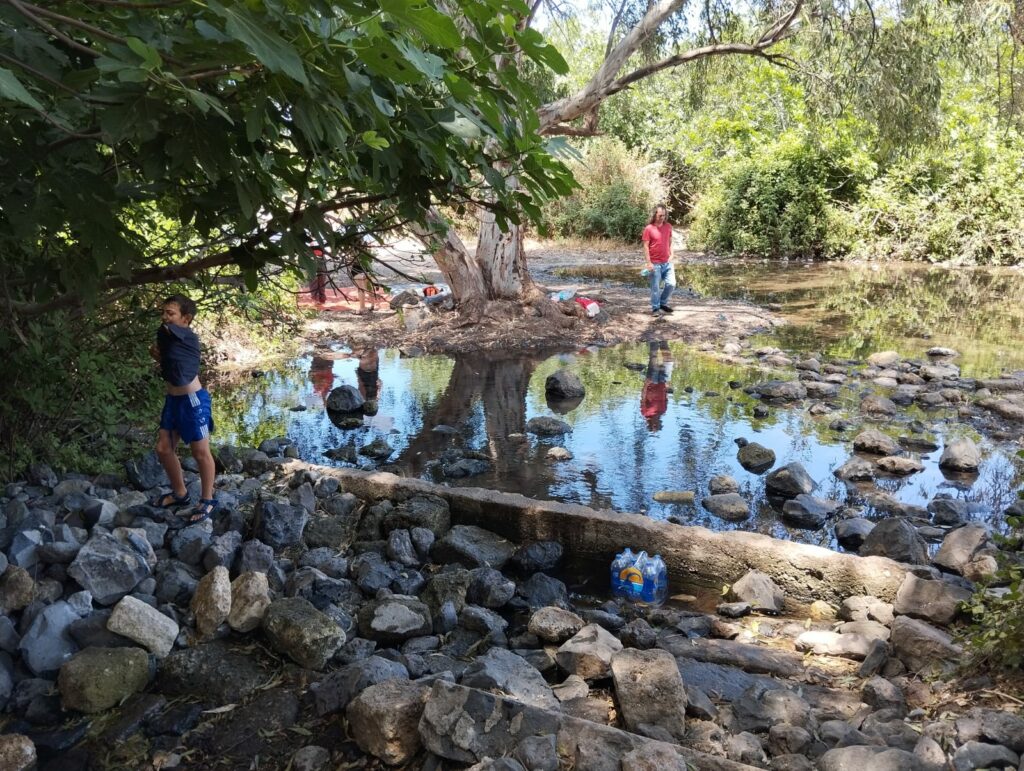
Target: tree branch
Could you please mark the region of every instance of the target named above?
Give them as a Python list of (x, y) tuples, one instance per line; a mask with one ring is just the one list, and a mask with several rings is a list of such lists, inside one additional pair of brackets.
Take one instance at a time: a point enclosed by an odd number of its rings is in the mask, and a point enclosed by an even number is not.
[(102, 55), (93, 49), (74, 40), (58, 30), (53, 26), (39, 18), (26, 8), (25, 5), (17, 0), (2, 0), (10, 5), (22, 15), (38, 27), (49, 33), (73, 49), (92, 57), (98, 57)]

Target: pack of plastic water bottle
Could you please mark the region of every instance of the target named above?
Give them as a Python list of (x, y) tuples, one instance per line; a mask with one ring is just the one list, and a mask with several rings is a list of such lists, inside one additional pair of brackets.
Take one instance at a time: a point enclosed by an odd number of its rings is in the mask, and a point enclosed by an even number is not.
[(635, 555), (628, 546), (624, 551), (618, 554), (612, 563), (610, 572), (612, 595), (645, 604), (656, 605), (660, 604), (666, 599), (668, 592), (668, 583), (667, 568), (660, 554), (650, 558), (644, 550)]

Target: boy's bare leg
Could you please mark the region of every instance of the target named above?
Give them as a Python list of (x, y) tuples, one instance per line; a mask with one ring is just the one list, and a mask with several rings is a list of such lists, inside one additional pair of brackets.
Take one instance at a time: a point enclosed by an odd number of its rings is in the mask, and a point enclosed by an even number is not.
[(157, 456), (163, 468), (169, 479), (174, 494), (179, 497), (185, 495), (187, 491), (184, 481), (181, 465), (175, 450), (179, 441), (179, 434), (165, 429), (160, 429), (156, 449)]
[(210, 447), (209, 439), (205, 438), (190, 443), (191, 451), (199, 470), (201, 486), (201, 499), (206, 500), (213, 500), (213, 490), (216, 472), (214, 459)]
[(367, 280), (365, 276), (361, 275), (353, 277), (353, 282), (357, 289), (359, 304), (359, 312), (361, 313), (365, 312), (365, 306), (367, 294)]

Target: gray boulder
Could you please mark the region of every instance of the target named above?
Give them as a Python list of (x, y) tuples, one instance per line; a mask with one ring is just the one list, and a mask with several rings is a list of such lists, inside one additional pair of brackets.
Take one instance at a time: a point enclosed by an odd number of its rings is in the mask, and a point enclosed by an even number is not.
[(870, 395), (863, 398), (860, 404), (860, 411), (865, 414), (877, 417), (881, 416), (886, 417), (890, 417), (896, 415), (897, 411), (897, 407), (893, 401), (881, 395)]
[(789, 524), (798, 527), (809, 529), (817, 529), (823, 526), (827, 520), (831, 516), (842, 507), (840, 503), (826, 499), (815, 497), (808, 494), (802, 494), (784, 502), (782, 519)]
[(863, 431), (856, 436), (853, 441), (854, 451), (883, 456), (898, 455), (902, 450), (898, 441), (878, 430), (871, 428)]
[(774, 465), (776, 458), (774, 451), (755, 442), (750, 442), (739, 448), (737, 455), (738, 462), (748, 472), (760, 474), (769, 469)]
[(409, 680), (409, 670), (401, 663), (374, 654), (360, 660), (352, 662), (313, 684), (310, 689), (313, 696), (316, 713), (321, 716), (337, 712), (346, 708), (353, 698), (367, 688), (375, 684), (393, 680)]
[(60, 692), (63, 707), (87, 713), (101, 712), (116, 706), (133, 694), (139, 692), (148, 684), (150, 677), (150, 664), (148, 655), (140, 648), (90, 648), (76, 654), (61, 667), (57, 685)]
[(414, 637), (430, 634), (433, 628), (433, 624), (429, 608), (422, 602), (414, 598), (402, 596), (393, 596), (367, 603), (358, 611), (358, 624), (361, 637), (389, 645)]
[(363, 751), (378, 758), (389, 766), (403, 766), (413, 760), (421, 751), (422, 744), (418, 728), (429, 686), (400, 679), (387, 681), (368, 686), (357, 695), (347, 707), (346, 715), (351, 736)]
[(155, 452), (151, 451), (141, 457), (125, 462), (124, 467), (129, 482), (138, 490), (147, 491), (153, 488), (169, 486), (170, 482)]
[(822, 771), (926, 771), (921, 761), (912, 753), (904, 750), (875, 745), (858, 745), (831, 749), (824, 753), (819, 760), (817, 768)]
[(981, 708), (973, 708), (956, 720), (957, 738), (962, 742), (981, 740), (1004, 746), (1019, 754), (1024, 752), (1024, 717), (1007, 711)]
[(68, 569), (68, 573), (78, 584), (91, 593), (95, 601), (103, 605), (111, 605), (135, 588), (139, 582), (150, 575), (150, 568), (144, 553), (127, 543), (123, 543), (112, 535), (104, 533), (97, 533), (91, 537), (81, 549)]
[(517, 548), (510, 561), (512, 565), (524, 574), (530, 574), (541, 571), (546, 571), (554, 569), (562, 559), (563, 553), (563, 545), (555, 541), (540, 541), (521, 545)]
[(811, 493), (817, 486), (799, 462), (792, 462), (773, 471), (766, 478), (766, 486), (768, 494), (786, 498), (793, 498), (803, 493)]
[(859, 550), (870, 533), (876, 525), (871, 521), (861, 516), (842, 520), (835, 525), (834, 531), (837, 541), (843, 548), (853, 551)]
[(944, 538), (940, 547), (932, 561), (936, 565), (951, 572), (963, 575), (965, 568), (972, 562), (979, 551), (991, 544), (989, 527), (981, 524), (970, 524), (950, 531)]
[(585, 680), (601, 679), (609, 675), (612, 656), (623, 648), (622, 643), (603, 628), (594, 624), (589, 624), (559, 648), (555, 656), (558, 666), (568, 673), (577, 675)]
[(62, 665), (78, 651), (78, 647), (70, 634), (69, 626), (80, 618), (69, 603), (61, 600), (42, 610), (31, 623), (20, 640), (19, 649), (23, 661), (32, 672), (39, 676), (51, 675), (59, 670)]
[(274, 649), (288, 656), (298, 664), (309, 669), (321, 670), (346, 640), (345, 632), (330, 617), (318, 610), (305, 599), (296, 597), (276, 600), (268, 607), (262, 621), (263, 630)]
[(633, 733), (649, 733), (649, 726), (654, 726), (665, 731), (673, 740), (682, 740), (685, 735), (685, 717), (688, 700), (675, 658), (667, 651), (660, 649), (643, 650), (625, 649), (615, 654), (610, 662), (616, 697), (626, 726)]
[(577, 399), (585, 396), (586, 391), (579, 377), (575, 374), (565, 369), (561, 369), (546, 378), (545, 384), (545, 393), (549, 398), (561, 400), (570, 399)]
[(538, 416), (529, 420), (526, 425), (526, 432), (545, 437), (559, 436), (572, 431), (571, 425), (561, 420), (547, 416)]
[(954, 644), (950, 635), (922, 621), (905, 616), (897, 616), (893, 623), (890, 641), (894, 655), (911, 671), (920, 674), (938, 673), (953, 671), (963, 657), (963, 649), (958, 645)]
[(742, 602), (748, 602), (754, 609), (771, 613), (781, 613), (784, 609), (784, 593), (768, 575), (756, 570), (751, 570), (732, 585), (729, 591), (730, 598)]
[(267, 681), (268, 674), (262, 670), (253, 657), (232, 648), (224, 641), (216, 641), (194, 647), (172, 651), (166, 658), (160, 660), (156, 685), (158, 691), (168, 696), (187, 696), (218, 704), (239, 702)]
[(971, 591), (942, 580), (928, 580), (922, 579), (908, 572), (896, 595), (894, 609), (897, 614), (906, 615), (940, 625), (947, 625), (955, 619), (959, 612), (959, 604), (970, 599)]
[(509, 560), (515, 550), (514, 544), (496, 534), (473, 525), (459, 525), (452, 528), (445, 536), (435, 543), (432, 550), (434, 558), (441, 562), (457, 562), (470, 567), (490, 567), (500, 570)]
[(807, 396), (807, 391), (803, 383), (799, 381), (790, 381), (774, 380), (758, 384), (754, 390), (764, 398), (782, 401), (794, 401), (802, 399)]
[(350, 385), (342, 385), (331, 390), (326, 399), (326, 409), (332, 412), (345, 413), (351, 413), (361, 411), (364, 405), (365, 400), (356, 388)]
[(436, 538), (442, 537), (451, 527), (451, 517), (449, 507), (446, 501), (438, 496), (428, 495), (416, 495), (402, 502), (384, 517), (383, 525), (386, 532), (398, 528), (404, 528), (409, 529), (415, 540), (415, 535), (412, 531), (419, 529), (425, 529), (431, 531)]
[(724, 493), (708, 496), (701, 501), (702, 506), (713, 515), (728, 521), (740, 521), (749, 517), (751, 512), (749, 503), (737, 493)]
[(260, 501), (255, 508), (257, 537), (276, 551), (295, 545), (301, 542), (309, 514), (304, 507), (286, 505), (269, 501)]
[(493, 609), (501, 608), (511, 600), (515, 593), (516, 587), (515, 582), (507, 578), (499, 571), (489, 567), (484, 567), (471, 570), (471, 580), (466, 593), (466, 600), (474, 604)]
[(964, 437), (947, 444), (944, 449), (939, 461), (939, 467), (946, 470), (970, 472), (977, 471), (981, 463), (981, 453), (976, 444), (971, 439)]
[(963, 524), (977, 518), (983, 518), (991, 513), (990, 507), (978, 502), (946, 498), (936, 498), (928, 503), (927, 510), (932, 516), (935, 524), (945, 526), (955, 526)]
[(927, 544), (910, 523), (898, 516), (880, 521), (866, 537), (859, 553), (863, 556), (881, 556), (909, 564), (928, 564), (929, 560)]
[(528, 631), (543, 640), (560, 644), (577, 634), (585, 625), (584, 620), (571, 611), (557, 607), (545, 607), (536, 610), (530, 618), (528, 625)]
[(523, 703), (546, 709), (558, 709), (559, 703), (543, 676), (525, 659), (504, 648), (491, 648), (488, 652), (471, 663), (462, 678), (461, 683), (466, 686), (484, 690), (499, 691)]

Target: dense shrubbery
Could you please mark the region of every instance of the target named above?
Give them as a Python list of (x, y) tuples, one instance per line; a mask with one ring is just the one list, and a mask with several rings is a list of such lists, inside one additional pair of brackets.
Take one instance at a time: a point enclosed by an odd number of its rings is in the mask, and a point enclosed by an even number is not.
[(848, 195), (853, 188), (854, 173), (834, 155), (803, 142), (780, 142), (737, 162), (701, 199), (694, 212), (690, 243), (720, 252), (777, 257), (792, 256), (796, 257), (819, 256), (830, 250), (832, 203), (839, 196)]
[(848, 211), (850, 255), (856, 258), (910, 260), (964, 264), (1014, 264), (1024, 259), (1024, 189), (1020, 183), (1024, 170), (1024, 143), (1019, 141), (987, 147), (985, 143), (960, 148), (960, 154), (918, 157), (895, 165), (885, 174), (864, 187), (858, 200)]
[(655, 204), (665, 200), (666, 192), (659, 165), (628, 149), (620, 140), (604, 138), (589, 143), (580, 159), (570, 165), (581, 188), (571, 196), (553, 202), (546, 210), (548, 226), (555, 235), (566, 237), (601, 237), (637, 242)]

